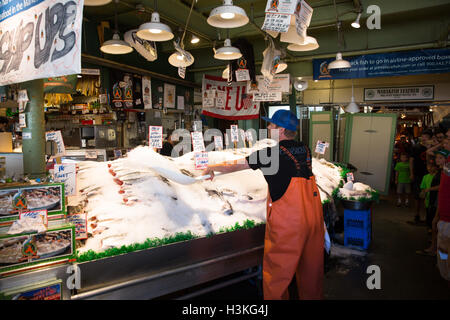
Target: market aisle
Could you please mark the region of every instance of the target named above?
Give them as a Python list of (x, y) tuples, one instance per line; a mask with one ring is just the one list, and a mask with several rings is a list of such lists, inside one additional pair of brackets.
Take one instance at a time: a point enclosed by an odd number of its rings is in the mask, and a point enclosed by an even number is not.
[[(450, 289), (440, 276), (435, 264), (435, 258), (417, 255), (415, 250), (425, 248), (428, 244), (429, 237), (426, 233), (426, 228), (411, 225), (406, 222), (414, 216), (412, 209), (404, 208), (397, 208), (391, 198), (387, 198), (374, 205), (374, 239), (366, 257), (350, 256), (331, 260), (329, 272), (325, 275), (324, 289), (325, 299), (335, 300), (410, 299), (450, 299)], [(211, 300), (215, 301), (228, 300), (258, 300), (257, 290), (248, 280), (198, 297), (197, 300)], [(381, 290), (369, 290), (365, 284), (369, 275), (366, 271), (369, 265), (379, 265), (381, 272)]]
[[(413, 218), (414, 214), (412, 208), (397, 208), (394, 204), (394, 200), (390, 197), (373, 206), (374, 220), (373, 218), (374, 228), (373, 241), (366, 259), (350, 259), (351, 268), (346, 269), (341, 266), (334, 268), (327, 274), (325, 282), (325, 291), (326, 299), (450, 299), (450, 289), (445, 281), (440, 276), (433, 257), (420, 256), (415, 253), (417, 249), (423, 249), (428, 246), (429, 237), (425, 227), (414, 226), (406, 222)], [(381, 272), (381, 290), (369, 290), (366, 285), (367, 278), (371, 275), (366, 273), (367, 267), (371, 265), (379, 265)]]

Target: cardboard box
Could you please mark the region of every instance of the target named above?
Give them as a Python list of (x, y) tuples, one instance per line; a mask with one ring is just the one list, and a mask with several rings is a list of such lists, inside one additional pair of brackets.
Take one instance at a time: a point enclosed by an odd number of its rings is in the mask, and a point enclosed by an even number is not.
[(12, 146), (12, 133), (10, 132), (0, 132), (0, 152), (11, 152), (13, 151)]

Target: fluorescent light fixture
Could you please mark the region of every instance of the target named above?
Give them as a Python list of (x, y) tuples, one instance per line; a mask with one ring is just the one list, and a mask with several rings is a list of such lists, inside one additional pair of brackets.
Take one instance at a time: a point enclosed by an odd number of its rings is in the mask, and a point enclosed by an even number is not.
[(358, 15), (356, 19), (351, 25), (353, 28), (359, 29), (360, 27), (360, 23), (361, 13), (358, 13)]
[(151, 18), (151, 22), (142, 24), (139, 28), (137, 33), (136, 33), (139, 38), (150, 41), (166, 41), (170, 40), (174, 38), (174, 34), (172, 33), (171, 28), (167, 25), (160, 22), (160, 18), (158, 12), (153, 12)]
[(214, 56), (215, 59), (222, 60), (233, 60), (238, 59), (242, 57), (242, 54), (238, 48), (234, 47), (231, 46), (231, 42), (230, 39), (226, 39), (224, 43), (224, 47), (222, 47), (216, 50), (216, 52)]
[(221, 28), (233, 28), (240, 27), (245, 25), (249, 22), (249, 18), (246, 14), (245, 10), (237, 6), (234, 6), (232, 0), (224, 0), (223, 5), (215, 8), (211, 11), (210, 15), (207, 20), (208, 24), (214, 27)]
[(113, 0), (85, 0), (84, 3), (85, 6), (102, 6), (110, 3)]
[(119, 33), (115, 33), (112, 38), (112, 40), (105, 41), (101, 47), (100, 48), (101, 51), (108, 54), (125, 54), (129, 53), (133, 51), (133, 48), (126, 42), (120, 39)]
[(200, 42), (200, 40), (197, 36), (193, 35), (192, 34), (191, 42), (192, 44), (196, 44)]
[(337, 69), (346, 68), (350, 68), (351, 66), (350, 62), (347, 61), (342, 59), (342, 53), (338, 52), (336, 56), (336, 60), (332, 61), (328, 66), (328, 69)]

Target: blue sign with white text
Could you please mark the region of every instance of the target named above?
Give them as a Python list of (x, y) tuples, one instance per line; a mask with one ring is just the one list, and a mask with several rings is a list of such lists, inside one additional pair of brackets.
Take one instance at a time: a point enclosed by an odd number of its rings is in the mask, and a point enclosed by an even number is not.
[(314, 80), (347, 79), (381, 77), (397, 76), (422, 74), (446, 73), (450, 72), (450, 49), (429, 49), (425, 50), (409, 51), (402, 52), (375, 54), (347, 57), (343, 58), (351, 63), (351, 67), (346, 69), (329, 69), (328, 64), (336, 59), (332, 58), (326, 59), (313, 59), (313, 72)]

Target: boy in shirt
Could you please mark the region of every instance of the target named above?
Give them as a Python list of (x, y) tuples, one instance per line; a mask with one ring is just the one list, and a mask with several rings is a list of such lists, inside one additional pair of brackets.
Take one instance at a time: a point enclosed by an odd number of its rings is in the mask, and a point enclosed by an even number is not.
[(402, 195), (405, 194), (405, 206), (408, 207), (409, 205), (409, 195), (411, 192), (411, 183), (412, 169), (409, 161), (409, 157), (407, 153), (401, 153), (400, 160), (396, 165), (394, 169), (396, 172), (395, 182), (397, 186), (397, 195), (398, 193), (397, 205), (399, 208), (402, 204)]

